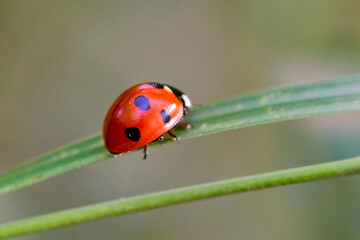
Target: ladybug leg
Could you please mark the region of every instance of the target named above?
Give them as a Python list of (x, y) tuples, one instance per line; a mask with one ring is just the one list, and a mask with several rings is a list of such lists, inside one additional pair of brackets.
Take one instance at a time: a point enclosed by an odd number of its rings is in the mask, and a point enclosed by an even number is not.
[(161, 136), (151, 142), (162, 141), (164, 140), (164, 137), (162, 134)]
[(180, 143), (180, 139), (170, 131), (168, 131), (168, 133), (173, 140), (177, 142), (175, 143)]
[(190, 123), (180, 122), (178, 125), (184, 128), (188, 129), (192, 128), (192, 125)]
[(149, 153), (147, 145), (145, 145), (143, 149), (143, 151), (144, 155), (143, 160), (146, 160), (147, 156)]

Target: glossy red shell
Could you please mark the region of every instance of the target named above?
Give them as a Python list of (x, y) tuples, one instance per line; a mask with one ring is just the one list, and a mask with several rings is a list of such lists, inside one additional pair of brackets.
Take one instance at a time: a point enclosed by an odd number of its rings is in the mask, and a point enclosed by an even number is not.
[[(103, 135), (106, 149), (113, 154), (117, 154), (133, 150), (143, 146), (155, 140), (171, 129), (182, 119), (184, 109), (180, 100), (176, 97), (174, 93), (165, 88), (160, 89), (153, 86), (148, 83), (142, 83), (132, 87), (119, 96), (112, 105), (107, 114), (104, 122), (103, 131)], [(144, 96), (150, 101), (150, 109), (145, 111), (140, 109), (134, 104), (134, 99), (139, 96)], [(138, 128), (140, 132), (140, 137), (138, 141), (131, 141), (124, 131), (129, 128)], [(170, 119), (166, 124), (163, 120), (160, 113), (162, 110), (166, 110), (170, 115)]]

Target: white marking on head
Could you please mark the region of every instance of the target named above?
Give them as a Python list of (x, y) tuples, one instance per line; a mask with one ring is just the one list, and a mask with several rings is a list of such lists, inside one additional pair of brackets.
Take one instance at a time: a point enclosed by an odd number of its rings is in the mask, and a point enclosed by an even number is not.
[(166, 85), (164, 85), (164, 89), (169, 92), (172, 93), (173, 91)]
[(181, 98), (183, 99), (185, 107), (190, 108), (192, 108), (192, 104), (191, 101), (187, 95), (183, 94), (182, 94)]

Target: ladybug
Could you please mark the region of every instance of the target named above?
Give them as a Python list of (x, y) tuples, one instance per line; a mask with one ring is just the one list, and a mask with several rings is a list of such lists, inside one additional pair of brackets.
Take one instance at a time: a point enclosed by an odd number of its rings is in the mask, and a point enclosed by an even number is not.
[(179, 140), (170, 130), (174, 128), (184, 117), (192, 107), (190, 99), (181, 91), (174, 87), (164, 84), (153, 82), (147, 82), (133, 86), (120, 95), (111, 106), (106, 116), (103, 127), (103, 136), (106, 149), (113, 154), (118, 154), (130, 151), (144, 146), (144, 160), (148, 155), (147, 144), (158, 140), (162, 140), (165, 133), (168, 133), (173, 140), (179, 142)]

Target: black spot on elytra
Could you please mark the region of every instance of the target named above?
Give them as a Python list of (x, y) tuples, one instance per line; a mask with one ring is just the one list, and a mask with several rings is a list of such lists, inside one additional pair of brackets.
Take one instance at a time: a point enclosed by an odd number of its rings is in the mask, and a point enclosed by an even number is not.
[(170, 121), (170, 117), (171, 118), (169, 113), (165, 110), (161, 110), (160, 115), (161, 113), (162, 120), (164, 123), (168, 123)]
[(125, 131), (125, 133), (128, 139), (134, 142), (137, 142), (140, 138), (140, 130), (137, 128), (127, 128)]
[(134, 99), (134, 103), (140, 110), (145, 111), (146, 111), (150, 109), (150, 103), (149, 99), (144, 96), (141, 95), (139, 96)]
[(154, 87), (159, 89), (163, 89), (164, 88), (164, 84), (159, 83), (155, 82), (149, 82), (148, 84)]

